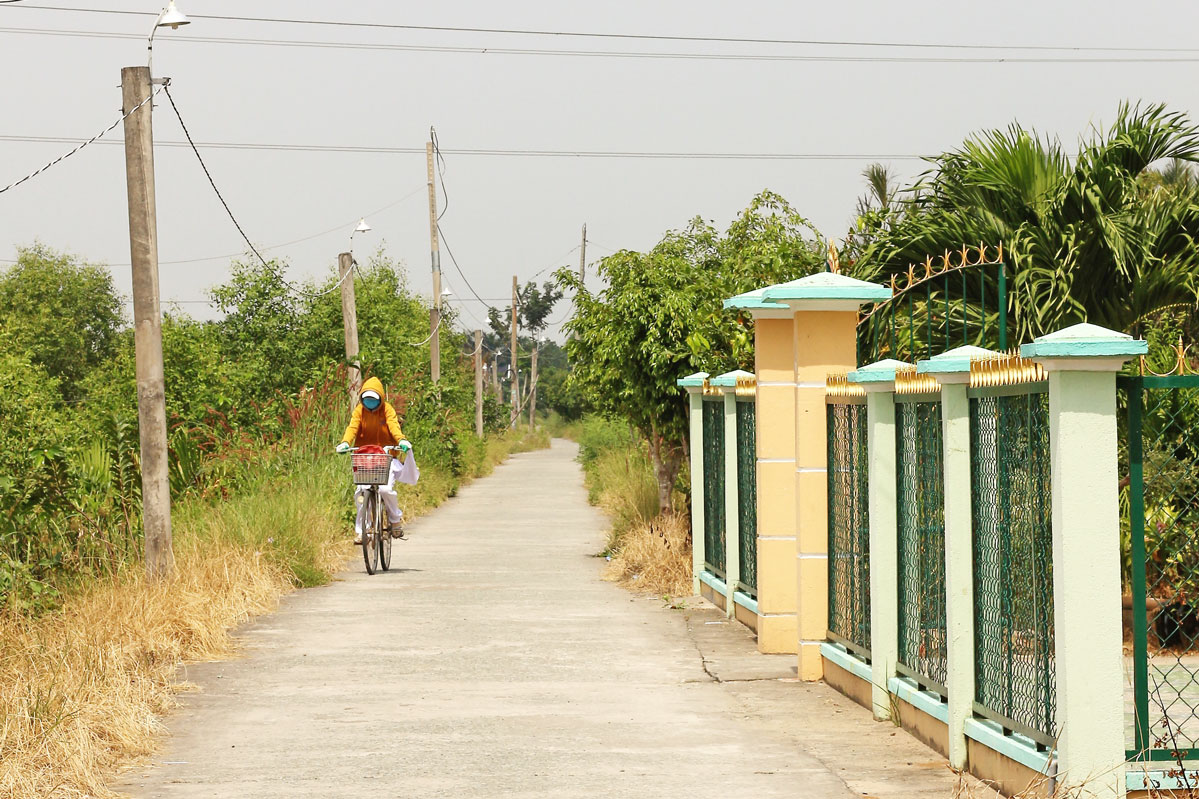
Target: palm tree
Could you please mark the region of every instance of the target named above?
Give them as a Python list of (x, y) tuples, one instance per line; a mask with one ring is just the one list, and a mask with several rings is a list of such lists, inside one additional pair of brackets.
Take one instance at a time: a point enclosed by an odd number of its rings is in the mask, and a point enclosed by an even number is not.
[[(1059, 142), (1016, 125), (971, 136), (959, 149), (929, 159), (933, 166), (904, 191), (903, 214), (869, 232), (868, 245), (854, 264), (855, 276), (884, 281), (931, 254), (973, 243), (1003, 244), (1008, 254), (1010, 285), (1008, 312), (1017, 342), (1083, 320), (1118, 330), (1132, 330), (1143, 319), (1169, 306), (1195, 305), (1199, 262), (1199, 183), (1190, 177), (1189, 164), (1199, 159), (1199, 130), (1182, 114), (1167, 111), (1164, 105), (1124, 106), (1111, 127), (1082, 141), (1076, 157), (1067, 156)], [(1155, 163), (1169, 158), (1170, 191), (1144, 191), (1140, 177)]]

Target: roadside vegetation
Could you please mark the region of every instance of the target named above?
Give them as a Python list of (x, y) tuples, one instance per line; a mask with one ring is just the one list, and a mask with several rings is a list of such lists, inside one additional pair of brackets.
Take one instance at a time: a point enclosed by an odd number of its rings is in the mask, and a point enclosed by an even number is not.
[[(0, 796), (102, 796), (115, 767), (152, 750), (161, 729), (160, 718), (181, 689), (179, 666), (229, 654), (231, 628), (273, 608), (281, 596), (297, 587), (325, 584), (351, 555), (352, 492), (347, 460), (331, 454), (349, 415), (337, 293), (305, 300), (288, 291), (270, 271), (235, 263), (232, 280), (211, 290), (223, 319), (207, 322), (168, 312), (164, 325), (176, 569), (170, 580), (150, 585), (143, 578), (138, 437), (132, 339), (106, 269), (36, 246), (21, 252), (17, 265), (0, 276), (0, 445)], [(514, 452), (549, 445), (546, 433), (506, 432), (506, 414), (493, 398), (486, 403), (487, 438), (475, 438), (470, 346), (443, 326), (442, 380), (435, 388), (428, 379), (428, 347), (412, 346), (427, 337), (427, 307), (406, 288), (403, 272), (380, 252), (362, 272), (356, 286), (365, 371), (382, 377), (416, 450), (423, 477), (416, 487), (401, 486), (401, 505), (410, 518), (434, 507)], [(315, 292), (333, 287), (331, 278), (306, 288)]]

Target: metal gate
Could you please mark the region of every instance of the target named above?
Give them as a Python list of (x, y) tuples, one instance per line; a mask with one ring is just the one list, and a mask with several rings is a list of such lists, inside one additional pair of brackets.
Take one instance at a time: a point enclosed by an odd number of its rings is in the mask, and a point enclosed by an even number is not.
[(1121, 421), (1120, 471), (1124, 584), (1130, 600), (1125, 619), (1125, 635), (1132, 638), (1133, 689), (1129, 757), (1139, 760), (1178, 762), (1199, 759), (1199, 434), (1199, 375), (1182, 373), (1169, 376), (1119, 376), (1120, 404), (1127, 411)]
[(867, 425), (865, 395), (861, 387), (849, 385), (843, 376), (830, 376), (827, 389), (828, 481), (828, 638), (869, 660), (871, 641), (870, 618), (870, 584)]

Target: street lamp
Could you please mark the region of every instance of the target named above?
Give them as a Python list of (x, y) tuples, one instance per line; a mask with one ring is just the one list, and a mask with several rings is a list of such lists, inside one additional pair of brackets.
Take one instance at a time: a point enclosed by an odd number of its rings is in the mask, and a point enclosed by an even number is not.
[(176, 8), (175, 0), (169, 0), (168, 4), (160, 13), (148, 38), (148, 48), (147, 66), (152, 68), (153, 42), (154, 36), (159, 28), (166, 27), (176, 30), (182, 25), (190, 24), (190, 20)]
[(350, 252), (352, 257), (352, 247), (354, 235), (358, 233), (365, 233), (371, 231), (372, 227), (366, 223), (365, 218), (361, 218), (355, 229), (351, 232), (350, 239)]

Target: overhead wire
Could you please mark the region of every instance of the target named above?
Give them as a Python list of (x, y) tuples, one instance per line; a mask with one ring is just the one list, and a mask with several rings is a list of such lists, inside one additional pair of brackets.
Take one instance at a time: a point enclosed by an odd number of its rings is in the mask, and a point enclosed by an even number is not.
[(166, 84), (164, 83), (153, 89), (148, 96), (106, 128), (90, 138), (80, 143), (74, 148), (32, 172), (0, 189), (0, 195), (32, 179), (42, 173), (52, 168), (104, 136), (123, 123), (126, 119), (153, 99), (160, 90), (166, 89)]
[[(566, 38), (605, 39), (640, 41), (666, 41), (702, 43), (796, 46), (833, 46), (840, 47), (972, 50), (1019, 50), (1073, 52), (1199, 52), (1199, 48), (1177, 48), (1161, 47), (1156, 44), (1147, 47), (1080, 45), (950, 43), (929, 42), (816, 39), (798, 39), (670, 34), (653, 34), (545, 29), (431, 25), (276, 17), (206, 14), (190, 14), (190, 18), (230, 21), (386, 30), (396, 30)], [(123, 10), (67, 7), (50, 5), (23, 5), (21, 9), (145, 17), (154, 13)]]
[[(525, 48), (484, 46), (419, 45), (411, 44), (179, 35), (171, 37), (173, 42), (189, 43), (371, 51), (393, 51), (494, 56), (544, 56), (549, 57), (747, 62), (769, 62), (959, 64), (1090, 64), (1187, 63), (1199, 62), (1199, 55), (1058, 56), (1038, 55), (955, 56), (945, 55), (846, 55), (824, 54), (750, 53)], [(135, 34), (66, 29), (2, 27), (0, 33), (79, 38), (139, 40), (145, 37)], [(862, 46), (948, 48), (950, 45), (869, 45), (861, 42)], [(984, 48), (990, 50), (1014, 50), (1037, 49), (1017, 46), (996, 46)], [(1080, 52), (1092, 52), (1085, 48), (1049, 48)], [(1134, 48), (1125, 52), (1148, 52), (1153, 48)], [(1193, 54), (1196, 50), (1179, 48), (1176, 52)], [(1109, 48), (1098, 48), (1095, 52), (1108, 52)]]
[(195, 144), (169, 89), (169, 79), (163, 83), (163, 90), (180, 124), (181, 128), (209, 183), (230, 219), (250, 249), (267, 271), (282, 285), (297, 295), (312, 299), (321, 297), (340, 290), (342, 283), (355, 272), (355, 264), (350, 267), (330, 289), (317, 292), (310, 292), (294, 284), (283, 277), (275, 267), (264, 258), (245, 232), (242, 226), (235, 216), (216, 184), (203, 158)]

